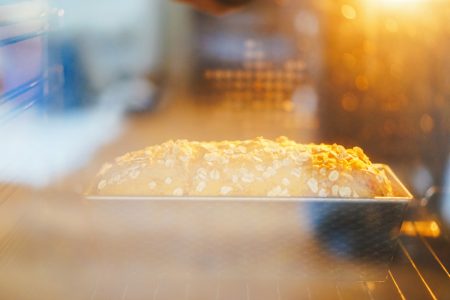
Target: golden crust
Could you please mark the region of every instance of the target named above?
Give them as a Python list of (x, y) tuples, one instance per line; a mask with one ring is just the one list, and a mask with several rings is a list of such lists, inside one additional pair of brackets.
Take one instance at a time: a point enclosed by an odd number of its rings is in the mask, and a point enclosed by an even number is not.
[(184, 195), (201, 196), (269, 196), (361, 197), (392, 196), (391, 183), (384, 173), (375, 167), (359, 146), (348, 149), (336, 144), (299, 144), (285, 137), (279, 137), (274, 141), (259, 137), (254, 140), (201, 142), (183, 140), (169, 141), (159, 145), (148, 147), (142, 150), (129, 153), (117, 158), (114, 164), (106, 164), (99, 173), (95, 193), (99, 195), (117, 195), (180, 196)]

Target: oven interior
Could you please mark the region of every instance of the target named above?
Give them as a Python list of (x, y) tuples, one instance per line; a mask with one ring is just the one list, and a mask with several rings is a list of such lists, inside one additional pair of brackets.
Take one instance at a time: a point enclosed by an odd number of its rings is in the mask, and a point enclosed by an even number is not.
[[(172, 1), (119, 1), (111, 6), (107, 1), (10, 1), (0, 4), (0, 201), (0, 298), (11, 299), (448, 299), (450, 294), (450, 163), (450, 109), (449, 2), (442, 0), (365, 0), (309, 1), (267, 0), (253, 1), (218, 17)], [(153, 204), (133, 201), (111, 202), (85, 198), (84, 193), (102, 164), (123, 153), (177, 138), (201, 140), (245, 139), (260, 136), (274, 138), (282, 135), (303, 142), (326, 142), (361, 146), (374, 161), (388, 164), (414, 196), (405, 212), (392, 264), (381, 280), (341, 280), (320, 275), (305, 281), (291, 275), (260, 277), (245, 273), (238, 278), (221, 274), (199, 279), (189, 268), (169, 278), (154, 267), (171, 265), (169, 261), (153, 262), (151, 252), (164, 247), (145, 237)], [(268, 222), (261, 222), (266, 228), (262, 235), (275, 232)], [(357, 245), (370, 241), (371, 236), (360, 236)], [(189, 248), (189, 239), (179, 246)], [(174, 211), (183, 211), (182, 203)]]

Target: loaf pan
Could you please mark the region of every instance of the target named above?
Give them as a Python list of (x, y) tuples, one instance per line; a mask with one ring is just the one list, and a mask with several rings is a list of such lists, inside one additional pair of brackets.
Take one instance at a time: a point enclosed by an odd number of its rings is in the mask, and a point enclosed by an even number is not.
[(303, 279), (331, 279), (339, 281), (385, 281), (396, 247), (396, 242), (405, 209), (413, 197), (387, 165), (376, 165), (384, 170), (392, 182), (395, 197), (359, 198), (264, 197), (174, 197), (100, 196), (86, 195), (86, 204), (90, 211), (89, 218), (100, 252), (107, 251), (114, 263), (134, 263), (158, 276), (192, 276), (198, 278), (216, 276), (256, 278), (278, 278), (285, 277)]

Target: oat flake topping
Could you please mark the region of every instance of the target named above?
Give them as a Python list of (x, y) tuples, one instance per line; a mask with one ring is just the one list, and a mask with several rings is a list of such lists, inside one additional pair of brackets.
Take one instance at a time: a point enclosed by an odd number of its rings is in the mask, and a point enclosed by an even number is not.
[(260, 137), (253, 140), (200, 142), (183, 140), (169, 141), (162, 144), (148, 147), (142, 150), (128, 153), (116, 159), (114, 163), (105, 165), (99, 172), (99, 179), (96, 185), (98, 194), (155, 195), (194, 195), (261, 196), (272, 197), (285, 196), (353, 197), (392, 196), (392, 188), (389, 180), (384, 172), (377, 169), (359, 147), (348, 148), (335, 144), (300, 144), (281, 136), (274, 141)]

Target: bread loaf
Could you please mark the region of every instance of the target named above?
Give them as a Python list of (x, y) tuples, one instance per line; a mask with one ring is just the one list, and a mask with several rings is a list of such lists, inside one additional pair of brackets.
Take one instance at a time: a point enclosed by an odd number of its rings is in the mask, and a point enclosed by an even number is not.
[(128, 153), (116, 159), (114, 163), (105, 164), (99, 173), (93, 193), (99, 195), (175, 196), (253, 196), (276, 197), (303, 196), (326, 197), (365, 197), (392, 196), (392, 186), (385, 174), (373, 165), (361, 149), (357, 147), (346, 149), (341, 145), (309, 144), (299, 144), (285, 137), (279, 137), (274, 141), (259, 137), (253, 140), (235, 141), (201, 142), (183, 140), (169, 141), (159, 145), (151, 146), (139, 151)]

